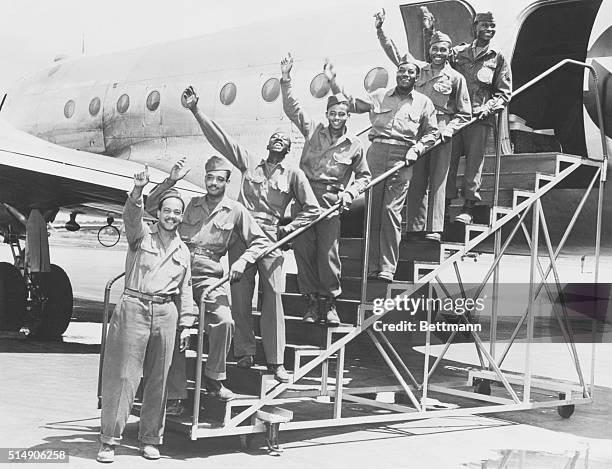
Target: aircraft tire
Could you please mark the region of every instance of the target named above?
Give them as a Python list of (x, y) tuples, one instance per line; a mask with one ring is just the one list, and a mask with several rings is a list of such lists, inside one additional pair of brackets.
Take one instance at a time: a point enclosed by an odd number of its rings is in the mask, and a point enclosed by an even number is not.
[(26, 290), (25, 283), (20, 271), (13, 264), (6, 262), (0, 262), (0, 330), (14, 331), (18, 331), (22, 325), (25, 316), (26, 300)]
[(39, 274), (39, 287), (47, 300), (42, 313), (42, 323), (36, 334), (36, 339), (51, 340), (58, 340), (67, 328), (71, 319), (73, 310), (73, 293), (71, 283), (68, 276), (62, 268), (52, 263), (50, 272)]
[(479, 394), (486, 395), (491, 395), (491, 386), (490, 381), (483, 379), (478, 379), (480, 380), (475, 380), (474, 385), (474, 392)]

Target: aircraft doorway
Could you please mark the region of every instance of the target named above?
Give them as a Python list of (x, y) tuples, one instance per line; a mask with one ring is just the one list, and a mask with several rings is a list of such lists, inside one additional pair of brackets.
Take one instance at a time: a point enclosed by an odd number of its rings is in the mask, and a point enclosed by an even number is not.
[[(527, 12), (518, 34), (511, 62), (513, 77), (513, 88), (516, 89), (563, 59), (569, 58), (580, 61), (586, 61), (588, 43), (592, 27), (602, 0), (571, 0), (537, 5)], [(584, 72), (582, 68), (566, 66), (514, 99), (510, 104), (510, 113), (520, 117), (526, 121), (526, 125), (534, 129), (554, 129), (555, 136), (565, 153), (586, 156), (587, 152), (584, 133), (583, 110), (583, 82)]]

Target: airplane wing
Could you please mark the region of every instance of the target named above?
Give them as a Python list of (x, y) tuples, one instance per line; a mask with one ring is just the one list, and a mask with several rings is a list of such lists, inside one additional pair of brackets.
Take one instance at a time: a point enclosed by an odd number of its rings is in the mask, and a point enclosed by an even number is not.
[[(124, 204), (127, 192), (133, 187), (133, 173), (144, 170), (142, 164), (78, 150), (74, 150), (50, 143), (16, 129), (6, 122), (0, 119), (0, 202), (4, 202), (20, 210), (26, 211), (31, 208), (50, 209), (61, 207), (90, 207), (100, 209), (107, 207), (111, 211), (115, 211)], [(203, 194), (203, 189), (186, 181), (181, 181), (175, 186), (186, 199)], [(145, 187), (145, 195), (168, 176), (165, 173), (150, 167), (149, 172), (152, 184)]]

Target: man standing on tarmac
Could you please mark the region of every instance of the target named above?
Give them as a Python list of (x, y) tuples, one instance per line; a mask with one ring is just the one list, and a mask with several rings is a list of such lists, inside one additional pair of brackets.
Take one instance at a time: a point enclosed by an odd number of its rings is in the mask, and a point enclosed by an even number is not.
[[(436, 109), (436, 115), (441, 139), (447, 142), (431, 151), (429, 156), (418, 161), (413, 167), (413, 176), (408, 191), (408, 199), (407, 231), (415, 236), (422, 232), (426, 232), (425, 239), (440, 242), (443, 229), (446, 205), (445, 195), (451, 155), (451, 138), (459, 128), (471, 119), (471, 105), (466, 81), (463, 75), (451, 67), (448, 61), (452, 44), (449, 36), (436, 30), (431, 36), (429, 52), (430, 63), (415, 60), (409, 53), (407, 57), (421, 67), (421, 72), (415, 84), (415, 89), (431, 99)], [(375, 26), (380, 43), (387, 54), (397, 66), (402, 61), (393, 42), (387, 37), (382, 28), (385, 18), (384, 10), (375, 14)]]
[[(363, 147), (358, 137), (347, 132), (346, 123), (349, 117), (347, 97), (340, 94), (330, 96), (327, 102), (327, 124), (310, 119), (293, 94), (290, 74), (294, 59), (289, 55), (281, 61), (281, 85), (284, 112), (304, 136), (305, 140), (300, 162), (300, 167), (306, 175), (321, 207), (325, 210), (341, 201), (343, 208), (348, 208), (359, 193), (369, 182), (371, 175), (363, 155)], [(341, 293), (340, 277), (341, 267), (339, 252), (340, 216), (335, 213), (295, 239), (293, 247), (298, 267), (298, 285), (301, 293), (306, 297), (307, 305), (302, 321), (312, 323), (320, 320), (330, 325), (338, 325), (340, 321), (336, 309), (335, 300)], [(355, 176), (353, 183), (348, 185), (353, 172)]]
[[(303, 171), (284, 160), (292, 145), (289, 137), (280, 131), (272, 134), (267, 147), (268, 155), (265, 160), (252, 154), (233, 139), (198, 107), (198, 97), (193, 88), (189, 87), (183, 92), (183, 101), (188, 109), (193, 113), (209, 143), (242, 172), (242, 183), (239, 200), (249, 211), (272, 243), (297, 229), (307, 225), (319, 215), (320, 209), (315, 196)], [(246, 269), (242, 279), (231, 286), (232, 302), (232, 313), (237, 326), (234, 341), (234, 353), (238, 358), (238, 367), (250, 368), (254, 363), (256, 346), (252, 323), (252, 301), (255, 284), (255, 272), (259, 270), (259, 283), (262, 289), (261, 332), (268, 367), (279, 382), (289, 382), (289, 376), (283, 365), (285, 340), (284, 314), (281, 294), (283, 255), (278, 249)], [(301, 208), (288, 225), (278, 226), (288, 205), (293, 199)], [(244, 252), (245, 246), (238, 241), (229, 249), (229, 260), (230, 264)]]
[[(397, 86), (389, 89), (379, 89), (363, 98), (351, 98), (351, 110), (360, 113), (368, 112), (372, 126), (369, 137), (372, 143), (367, 152), (367, 161), (375, 178), (400, 163), (415, 161), (423, 152), (434, 144), (438, 136), (438, 130), (435, 109), (431, 99), (413, 89), (421, 69), (412, 61), (401, 61), (398, 66), (396, 77)], [(402, 212), (413, 170), (412, 166), (404, 166), (372, 189), (371, 227), (368, 277), (392, 283), (398, 262), (401, 231)], [(330, 64), (327, 68), (333, 92), (343, 89), (336, 81), (336, 76)]]
[[(207, 193), (204, 197), (194, 197), (188, 205), (178, 230), (182, 240), (186, 243), (191, 253), (191, 260), (194, 298), (200, 309), (205, 308), (205, 331), (208, 337), (209, 350), (204, 373), (204, 385), (209, 393), (221, 400), (227, 401), (233, 399), (233, 393), (221, 384), (226, 378), (226, 359), (234, 332), (234, 324), (229, 304), (227, 284), (222, 285), (211, 292), (208, 298), (202, 298), (203, 291), (223, 277), (224, 273), (220, 260), (234, 244), (241, 241), (247, 247), (242, 255), (231, 265), (229, 275), (231, 283), (239, 281), (248, 265), (254, 263), (269, 245), (270, 241), (243, 205), (228, 198), (224, 193), (231, 171), (231, 165), (222, 157), (212, 156), (205, 164), (205, 182)], [(186, 175), (189, 170), (184, 167), (184, 158), (174, 165), (169, 177), (152, 191), (147, 200), (147, 207), (154, 205), (163, 193)], [(174, 389), (183, 389), (182, 397), (186, 397), (186, 375), (184, 355), (178, 354), (174, 358), (169, 378), (170, 384)]]
[[(189, 250), (177, 234), (177, 229), (183, 218), (184, 203), (176, 190), (164, 191), (158, 198), (157, 215), (159, 222), (151, 227), (144, 223), (142, 189), (149, 182), (148, 169), (134, 175), (134, 187), (126, 202), (123, 217), (129, 249), (126, 260), (125, 290), (111, 318), (105, 349), (102, 376), (101, 444), (96, 461), (109, 463), (114, 461), (114, 447), (120, 443), (139, 382), (143, 377), (143, 396), (140, 417), (139, 437), (142, 455), (148, 459), (160, 459), (158, 447), (163, 439), (168, 373), (173, 352), (177, 322), (180, 329), (191, 326), (194, 322)], [(180, 340), (186, 341), (186, 333), (181, 333)]]

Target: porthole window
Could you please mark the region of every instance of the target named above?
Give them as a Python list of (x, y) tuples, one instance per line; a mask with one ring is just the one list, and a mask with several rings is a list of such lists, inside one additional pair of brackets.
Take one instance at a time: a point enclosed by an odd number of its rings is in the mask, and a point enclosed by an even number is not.
[(148, 110), (153, 112), (154, 111), (159, 107), (160, 101), (160, 94), (158, 91), (154, 90), (155, 91), (150, 92), (148, 96), (146, 101), (146, 105)]
[(385, 68), (380, 67), (376, 67), (369, 71), (366, 76), (364, 80), (364, 87), (366, 91), (370, 93), (378, 89), (387, 87), (388, 82), (389, 78), (388, 73)]
[(95, 116), (99, 113), (101, 105), (100, 99), (99, 97), (95, 97), (90, 101), (89, 108), (89, 112), (91, 116)]
[(237, 89), (235, 84), (231, 82), (225, 84), (222, 88), (220, 92), (220, 100), (222, 104), (227, 105), (231, 105), (234, 101), (236, 97)]
[(321, 74), (316, 75), (311, 82), (310, 87), (310, 91), (312, 95), (316, 98), (321, 98), (325, 97), (330, 90), (330, 85), (328, 80), (324, 73), (319, 73)]
[(66, 118), (70, 118), (73, 116), (75, 109), (75, 102), (72, 100), (68, 100), (70, 101), (67, 101), (64, 107), (64, 115)]
[(117, 102), (117, 111), (122, 114), (125, 113), (128, 109), (130, 104), (130, 100), (128, 95), (126, 94), (122, 94), (119, 98)]
[(266, 81), (262, 87), (262, 98), (267, 102), (273, 102), (279, 97), (280, 93), (280, 82), (278, 78), (271, 78)]

